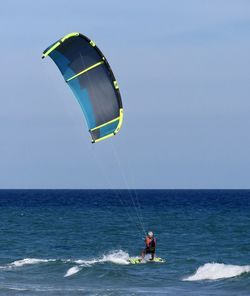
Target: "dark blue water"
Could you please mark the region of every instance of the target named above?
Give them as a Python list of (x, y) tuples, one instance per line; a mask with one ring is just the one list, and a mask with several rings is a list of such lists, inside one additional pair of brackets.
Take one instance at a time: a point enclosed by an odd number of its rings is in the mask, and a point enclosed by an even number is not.
[[(130, 192), (118, 190), (113, 191), (103, 190), (0, 190), (0, 209), (1, 213), (0, 228), (1, 233), (0, 250), (0, 295), (181, 295), (250, 295), (250, 191), (200, 190), (139, 190)], [(128, 256), (138, 256), (143, 248), (143, 228), (154, 231), (157, 238), (157, 255), (168, 260), (165, 264), (150, 263), (137, 265), (126, 264)]]

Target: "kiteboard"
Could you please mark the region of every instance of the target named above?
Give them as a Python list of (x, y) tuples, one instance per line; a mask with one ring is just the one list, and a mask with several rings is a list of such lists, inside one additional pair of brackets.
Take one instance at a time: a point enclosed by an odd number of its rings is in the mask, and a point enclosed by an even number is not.
[(159, 257), (156, 257), (152, 260), (147, 260), (137, 257), (131, 257), (128, 259), (129, 263), (134, 264), (150, 263), (164, 263), (167, 262), (163, 259)]

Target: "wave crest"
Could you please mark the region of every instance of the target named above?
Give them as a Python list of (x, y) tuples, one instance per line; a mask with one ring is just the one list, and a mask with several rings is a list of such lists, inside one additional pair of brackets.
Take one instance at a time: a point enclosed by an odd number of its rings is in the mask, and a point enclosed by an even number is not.
[(95, 264), (100, 263), (110, 262), (116, 264), (122, 265), (126, 265), (130, 263), (128, 262), (129, 256), (129, 254), (121, 250), (117, 251), (114, 251), (98, 259), (88, 260), (79, 260), (75, 261), (76, 264), (80, 264), (78, 266), (74, 266), (67, 270), (66, 274), (63, 276), (66, 277), (71, 276), (82, 270), (83, 267), (90, 267)]
[(185, 281), (190, 281), (209, 280), (213, 280), (229, 278), (238, 276), (244, 273), (250, 272), (250, 265), (241, 266), (237, 265), (229, 265), (221, 263), (207, 263), (202, 266), (200, 266), (194, 274), (183, 279)]
[(44, 263), (56, 261), (56, 259), (44, 259), (28, 258), (24, 258), (26, 259), (17, 260), (9, 264), (9, 266), (21, 267), (25, 265), (30, 265)]

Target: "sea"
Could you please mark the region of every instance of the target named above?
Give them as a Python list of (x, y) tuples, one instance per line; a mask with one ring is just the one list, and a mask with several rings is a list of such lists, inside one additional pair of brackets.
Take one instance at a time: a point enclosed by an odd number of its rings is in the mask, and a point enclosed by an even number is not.
[[(0, 190), (0, 295), (155, 295), (205, 295), (250, 295), (250, 190), (136, 190)], [(135, 265), (128, 262), (128, 258), (139, 256), (144, 246), (144, 237), (146, 231), (154, 231), (157, 244), (157, 256), (166, 259), (166, 263), (155, 263), (149, 262)]]

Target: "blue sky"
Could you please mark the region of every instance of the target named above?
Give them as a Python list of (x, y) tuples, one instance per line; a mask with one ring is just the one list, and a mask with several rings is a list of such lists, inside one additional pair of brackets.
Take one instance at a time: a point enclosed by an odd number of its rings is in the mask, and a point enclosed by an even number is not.
[[(46, 1), (2, 1), (0, 12), (1, 32), (0, 62), (1, 66), (0, 77), (1, 84), (0, 109), (0, 188), (124, 188), (128, 187), (141, 188), (249, 188), (250, 154), (250, 99), (250, 2), (241, 0), (199, 1), (98, 1)], [(120, 87), (125, 111), (123, 128), (116, 137), (95, 145), (91, 144), (82, 113), (70, 90), (64, 82), (57, 68), (50, 59), (41, 60), (42, 51), (57, 39), (73, 31), (79, 31), (94, 40), (109, 60)]]

